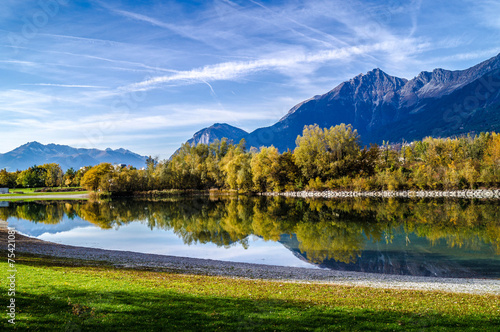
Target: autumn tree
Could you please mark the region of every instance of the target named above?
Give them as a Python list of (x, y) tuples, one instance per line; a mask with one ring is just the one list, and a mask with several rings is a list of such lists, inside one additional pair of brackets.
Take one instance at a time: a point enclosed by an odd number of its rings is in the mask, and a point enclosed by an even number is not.
[(251, 168), (251, 164), (250, 164), (252, 156), (245, 151), (245, 142), (243, 138), (238, 145), (231, 145), (226, 155), (221, 159), (220, 166), (224, 174), (227, 187), (234, 190), (250, 190), (253, 186)]
[(95, 166), (88, 170), (84, 175), (81, 181), (81, 186), (88, 190), (97, 191), (103, 184), (103, 179), (107, 180), (106, 179), (106, 175), (108, 175), (113, 171), (113, 166), (109, 163), (102, 163)]
[(17, 179), (16, 173), (12, 173), (8, 172), (7, 171), (6, 169), (2, 169), (1, 171), (0, 169), (0, 187), (14, 188), (16, 185), (16, 177)]
[(484, 161), (487, 165), (492, 166), (500, 167), (500, 134), (493, 133), (491, 137), (491, 140), (488, 145), (485, 149), (484, 157)]
[(261, 147), (259, 152), (253, 154), (250, 162), (253, 182), (255, 191), (261, 192), (270, 191), (279, 186), (277, 179), (274, 173), (278, 170), (279, 164), (279, 151), (273, 146), (269, 147)]
[(308, 179), (313, 179), (317, 177), (323, 180), (332, 177), (337, 177), (348, 174), (353, 171), (352, 167), (360, 149), (359, 144), (359, 136), (356, 130), (350, 125), (341, 124), (334, 127), (322, 130), (318, 125), (305, 126), (303, 132), (302, 136), (298, 136), (296, 142), (297, 147), (294, 151), (295, 159), (303, 174)]
[(216, 140), (209, 145), (209, 155), (206, 161), (206, 168), (208, 173), (208, 177), (212, 180), (211, 186), (214, 186), (220, 188), (224, 186), (224, 173), (220, 167), (220, 163), (222, 159), (227, 154), (230, 145), (225, 137), (220, 141)]
[(45, 170), (44, 175), (45, 186), (50, 187), (52, 187), (61, 186), (64, 174), (61, 168), (58, 164), (54, 163), (50, 163), (40, 166)]
[(304, 182), (302, 174), (300, 170), (295, 161), (295, 156), (289, 151), (288, 151), (278, 156), (276, 167), (271, 169), (270, 177), (275, 186), (274, 189), (279, 191), (283, 190), (287, 190), (289, 191), (297, 189), (303, 189)]
[(76, 171), (72, 167), (68, 169), (67, 169), (63, 177), (63, 184), (66, 186), (75, 186), (74, 179), (75, 179)]

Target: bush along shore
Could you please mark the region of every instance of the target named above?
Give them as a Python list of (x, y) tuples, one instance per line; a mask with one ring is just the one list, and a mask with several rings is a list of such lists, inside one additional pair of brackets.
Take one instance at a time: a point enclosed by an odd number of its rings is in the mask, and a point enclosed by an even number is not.
[(500, 189), (478, 189), (474, 190), (437, 191), (429, 191), (425, 190), (415, 191), (410, 190), (404, 191), (321, 191), (300, 191), (278, 192), (268, 192), (260, 193), (257, 195), (272, 196), (301, 197), (304, 198), (337, 198), (360, 197), (371, 197), (394, 198), (457, 198), (480, 199), (500, 199)]

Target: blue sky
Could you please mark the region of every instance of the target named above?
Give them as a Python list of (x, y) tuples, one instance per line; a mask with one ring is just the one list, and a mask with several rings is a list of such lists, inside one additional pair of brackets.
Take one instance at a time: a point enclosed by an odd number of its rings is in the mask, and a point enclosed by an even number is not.
[(198, 1), (2, 0), (0, 7), (0, 123), (1, 133), (0, 154), (29, 141), (63, 144), (79, 147), (126, 148), (138, 153), (166, 158), (197, 131), (216, 122), (225, 122), (249, 131), (275, 123), (294, 105), (314, 95), (325, 93), (343, 81), (377, 67), (392, 75), (411, 79), (421, 71), (437, 68), (464, 69), (500, 53), (500, 2), (495, 0), (483, 1), (355, 1)]

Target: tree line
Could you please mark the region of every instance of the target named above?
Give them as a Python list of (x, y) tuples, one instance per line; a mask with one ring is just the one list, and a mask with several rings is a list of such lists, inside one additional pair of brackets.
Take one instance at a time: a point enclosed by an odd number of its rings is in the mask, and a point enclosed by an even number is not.
[(71, 168), (64, 173), (59, 165), (55, 163), (48, 163), (39, 166), (35, 165), (23, 171), (8, 172), (4, 169), (0, 170), (0, 187), (17, 188), (57, 187), (65, 185), (68, 186), (79, 186), (79, 182), (84, 173), (80, 172), (79, 176), (75, 179), (76, 172)]
[(250, 192), (338, 189), (347, 190), (412, 190), (419, 189), (446, 190), (485, 187), (498, 187), (500, 183), (500, 134), (488, 133), (450, 138), (436, 138), (428, 137), (418, 141), (390, 144), (385, 142), (380, 146), (373, 144), (368, 147), (361, 148), (359, 133), (349, 125), (341, 124), (334, 127), (323, 129), (316, 125), (305, 126), (302, 134), (297, 137), (295, 150), (280, 153), (274, 146), (247, 149), (243, 140), (236, 145), (224, 139), (208, 144), (193, 145), (186, 143), (168, 160), (159, 161), (149, 156), (145, 168), (119, 167), (106, 163), (77, 170), (70, 169), (64, 173), (57, 164), (34, 166), (25, 171), (10, 173), (5, 170), (0, 171), (0, 186), (82, 186), (89, 190), (116, 193), (155, 191), (171, 189), (223, 189)]

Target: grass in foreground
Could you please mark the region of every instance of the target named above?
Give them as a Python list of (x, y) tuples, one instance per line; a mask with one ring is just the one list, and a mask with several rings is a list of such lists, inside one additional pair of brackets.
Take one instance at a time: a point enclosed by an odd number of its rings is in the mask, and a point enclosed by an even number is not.
[[(214, 330), (273, 331), (397, 331), (446, 330), (497, 331), (500, 324), (500, 296), (488, 296), (400, 290), (392, 290), (300, 283), (283, 283), (271, 281), (260, 281), (115, 268), (104, 265), (74, 260), (64, 260), (18, 254), (17, 269), (16, 326), (9, 325), (4, 315), (0, 327), (18, 330), (105, 331), (210, 331)], [(0, 267), (3, 272), (0, 302), (8, 303), (6, 285), (7, 263), (1, 262)]]
[[(65, 196), (78, 195), (89, 194), (89, 191), (79, 191), (57, 192), (35, 192), (36, 188), (26, 188), (22, 189), (10, 189), (8, 194), (0, 195), (0, 200), (17, 201), (21, 201), (19, 200), (25, 201), (45, 199), (55, 200), (60, 199), (73, 199), (71, 198), (54, 198), (54, 196)], [(35, 196), (39, 198), (30, 198)], [(41, 199), (40, 196), (44, 196)], [(8, 196), (9, 198), (4, 198)]]
[[(35, 190), (41, 188), (25, 188), (21, 189), (9, 189), (9, 196), (17, 195), (21, 196), (36, 195), (57, 195), (78, 194), (86, 194), (90, 192), (88, 191), (79, 191), (75, 190), (73, 191), (53, 192), (36, 192)], [(20, 191), (23, 194), (19, 194)]]

